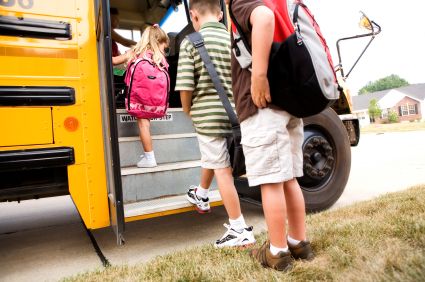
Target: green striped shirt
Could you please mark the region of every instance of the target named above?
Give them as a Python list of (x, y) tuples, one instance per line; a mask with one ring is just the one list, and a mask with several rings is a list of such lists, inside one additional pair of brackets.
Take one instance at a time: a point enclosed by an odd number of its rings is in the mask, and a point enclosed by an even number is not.
[[(178, 91), (182, 90), (193, 91), (191, 112), (191, 116), (197, 133), (204, 135), (219, 137), (227, 136), (231, 134), (231, 126), (226, 112), (207, 70), (204, 65), (197, 50), (190, 41), (184, 39), (180, 47), (176, 86), (174, 90)], [(210, 22), (202, 25), (200, 32), (204, 39), (205, 45), (231, 103), (234, 109), (234, 104), (232, 91), (231, 70), (231, 56), (230, 35), (223, 24), (216, 22)]]

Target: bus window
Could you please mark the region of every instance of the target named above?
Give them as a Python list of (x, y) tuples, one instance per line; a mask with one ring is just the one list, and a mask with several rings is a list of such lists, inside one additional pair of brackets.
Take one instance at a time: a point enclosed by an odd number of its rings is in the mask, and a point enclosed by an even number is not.
[(184, 5), (182, 4), (181, 4), (175, 8), (171, 7), (169, 8), (167, 12), (163, 18), (159, 23), (160, 27), (168, 33), (179, 33), (187, 24), (188, 23)]
[[(125, 38), (127, 38), (136, 42), (137, 42), (140, 40), (141, 36), (141, 31), (138, 29), (130, 29), (118, 28), (114, 30), (120, 35)], [(129, 48), (122, 45), (118, 43), (118, 47), (121, 54), (125, 53)]]

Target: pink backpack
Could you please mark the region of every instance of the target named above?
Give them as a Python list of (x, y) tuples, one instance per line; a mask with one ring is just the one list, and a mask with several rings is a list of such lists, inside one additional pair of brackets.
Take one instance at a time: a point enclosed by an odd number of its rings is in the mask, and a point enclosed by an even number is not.
[(128, 64), (126, 72), (125, 81), (127, 90), (126, 91), (125, 107), (129, 114), (139, 119), (142, 118), (147, 119), (163, 117), (166, 113), (168, 106), (170, 87), (170, 79), (167, 70), (168, 66), (166, 62), (164, 62), (164, 68), (159, 68), (151, 59), (153, 53), (147, 52)]

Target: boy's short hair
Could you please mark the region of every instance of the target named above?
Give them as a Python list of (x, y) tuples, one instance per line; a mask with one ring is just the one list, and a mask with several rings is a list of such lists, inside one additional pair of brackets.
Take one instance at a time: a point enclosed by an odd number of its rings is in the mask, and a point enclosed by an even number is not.
[(207, 13), (220, 13), (221, 11), (220, 0), (190, 0), (190, 9), (195, 10), (201, 14), (202, 15), (206, 14)]

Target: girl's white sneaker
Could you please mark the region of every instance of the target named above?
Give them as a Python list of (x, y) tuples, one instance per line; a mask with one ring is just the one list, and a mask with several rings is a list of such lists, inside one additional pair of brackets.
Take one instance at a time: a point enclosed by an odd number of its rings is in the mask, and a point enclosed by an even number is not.
[(142, 168), (149, 168), (156, 167), (157, 165), (155, 158), (151, 159), (146, 158), (144, 155), (141, 155), (141, 160), (137, 163), (137, 167)]

